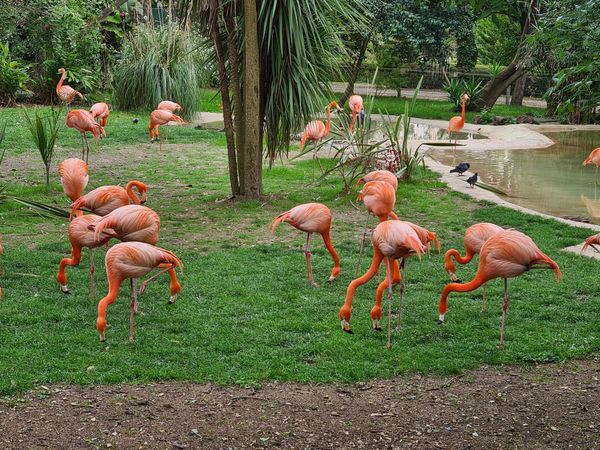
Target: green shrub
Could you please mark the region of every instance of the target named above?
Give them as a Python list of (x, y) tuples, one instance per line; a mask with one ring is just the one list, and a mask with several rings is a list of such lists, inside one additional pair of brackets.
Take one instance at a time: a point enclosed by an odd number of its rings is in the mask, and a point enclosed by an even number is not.
[(456, 78), (452, 78), (443, 86), (448, 95), (448, 100), (453, 104), (456, 111), (460, 111), (462, 106), (462, 96), (465, 92), (469, 97), (465, 108), (470, 111), (476, 110), (476, 103), (483, 87), (483, 81), (473, 78), (469, 81)]
[(26, 90), (26, 84), (30, 79), (27, 71), (29, 67), (22, 64), (17, 61), (11, 59), (8, 44), (0, 44), (0, 105), (5, 105), (14, 103), (18, 90), (22, 91)]
[(157, 26), (139, 26), (127, 37), (122, 49), (121, 56), (114, 73), (115, 100), (119, 108), (154, 110), (160, 101), (169, 100), (179, 103), (183, 108), (182, 115), (189, 120), (198, 107), (200, 78), (198, 70), (200, 54), (191, 34), (172, 24)]

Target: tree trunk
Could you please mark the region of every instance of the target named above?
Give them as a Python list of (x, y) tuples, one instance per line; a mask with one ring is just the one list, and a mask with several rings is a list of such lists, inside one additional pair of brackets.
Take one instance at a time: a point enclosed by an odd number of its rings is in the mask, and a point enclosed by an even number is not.
[(338, 104), (343, 108), (345, 104), (349, 97), (353, 94), (354, 90), (354, 86), (357, 79), (362, 66), (367, 48), (369, 43), (371, 39), (371, 35), (370, 33), (362, 37), (361, 44), (358, 55), (355, 59), (347, 86), (343, 94), (339, 99)]
[(50, 163), (46, 164), (45, 163), (46, 173), (46, 191), (49, 192), (50, 190)]
[(249, 199), (259, 199), (262, 191), (261, 175), (262, 167), (262, 147), (260, 143), (260, 128), (261, 124), (259, 98), (260, 89), (260, 65), (258, 37), (257, 14), (256, 0), (244, 0), (244, 87), (243, 91), (244, 103), (244, 135), (245, 173), (246, 186), (242, 193)]
[(514, 84), (512, 90), (512, 94), (511, 105), (523, 106), (522, 105), (525, 90), (527, 76), (523, 74)]
[(229, 86), (226, 71), (223, 51), (223, 47), (216, 17), (212, 25), (212, 31), (218, 69), (219, 75), (221, 99), (222, 99), (224, 124), (227, 147), (229, 175), (232, 195), (237, 197), (240, 193), (240, 189), (238, 177), (238, 165), (236, 155), (236, 148), (234, 138), (234, 127), (232, 117), (231, 104), (229, 94)]
[(233, 107), (235, 133), (237, 152), (237, 166), (239, 182), (241, 191), (245, 191), (246, 185), (244, 170), (245, 163), (244, 152), (244, 139), (243, 104), (239, 72), (239, 64), (237, 48), (235, 44), (234, 37), (235, 22), (233, 16), (233, 6), (229, 5), (224, 8), (224, 21), (227, 38), (227, 46), (230, 71), (230, 76), (234, 102)]

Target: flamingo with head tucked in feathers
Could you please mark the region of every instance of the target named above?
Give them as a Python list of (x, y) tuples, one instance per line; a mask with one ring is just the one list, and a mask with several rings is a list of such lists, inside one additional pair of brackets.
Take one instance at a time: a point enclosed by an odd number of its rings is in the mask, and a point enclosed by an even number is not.
[[(85, 208), (100, 216), (104, 216), (108, 214), (119, 207), (128, 205), (130, 201), (134, 204), (144, 204), (146, 200), (147, 185), (145, 183), (135, 180), (128, 182), (125, 188), (118, 186), (102, 186), (91, 191), (87, 194), (75, 200), (71, 207), (71, 215), (78, 214), (78, 210)], [(133, 191), (134, 187), (138, 190), (139, 196)]]
[(144, 242), (155, 246), (158, 241), (160, 228), (160, 219), (157, 213), (151, 209), (147, 207), (139, 205), (128, 205), (117, 208), (105, 216), (94, 225), (88, 227), (94, 230), (94, 237), (97, 241), (104, 238), (104, 234), (108, 234), (122, 241), (131, 241)]
[(159, 140), (160, 150), (162, 150), (162, 137), (159, 131), (159, 126), (164, 125), (170, 122), (175, 122), (186, 123), (184, 119), (177, 115), (167, 110), (158, 109), (151, 112), (150, 119), (149, 130), (151, 142), (154, 142), (157, 137)]
[(351, 118), (350, 131), (352, 131), (354, 126), (356, 122), (357, 116), (363, 111), (364, 107), (363, 102), (363, 98), (359, 95), (355, 94), (350, 97), (348, 102), (351, 112)]
[(172, 252), (152, 245), (140, 242), (125, 242), (117, 244), (109, 249), (105, 258), (105, 264), (109, 287), (107, 295), (101, 299), (98, 305), (98, 314), (96, 326), (101, 341), (105, 341), (106, 321), (106, 308), (115, 301), (118, 295), (119, 289), (123, 281), (129, 278), (131, 282), (130, 327), (129, 341), (134, 341), (134, 315), (137, 309), (137, 292), (135, 284), (135, 280), (147, 274), (156, 268), (161, 268), (162, 270), (142, 283), (139, 294), (143, 293), (148, 283), (164, 272), (169, 272), (170, 280), (170, 296), (169, 303), (174, 303), (177, 294), (181, 289), (174, 270), (177, 266), (182, 269), (183, 265), (179, 258)]
[(57, 85), (56, 89), (56, 93), (59, 99), (66, 104), (67, 108), (68, 109), (71, 102), (78, 96), (83, 100), (83, 95), (78, 91), (72, 88), (71, 86), (63, 84), (66, 76), (66, 71), (64, 68), (60, 68), (57, 72), (61, 74), (61, 77)]
[(474, 279), (467, 283), (450, 283), (443, 289), (439, 304), (439, 324), (443, 323), (448, 308), (447, 303), (448, 295), (452, 292), (469, 292), (479, 287), (488, 281), (495, 278), (504, 278), (504, 298), (501, 323), (499, 348), (504, 347), (504, 326), (509, 302), (507, 282), (508, 278), (517, 277), (530, 270), (537, 269), (548, 269), (554, 271), (557, 281), (562, 277), (559, 266), (539, 249), (529, 236), (515, 230), (504, 230), (490, 237), (483, 245), (480, 252), (478, 269)]
[(330, 239), (330, 232), (332, 220), (332, 215), (330, 209), (325, 205), (318, 203), (309, 203), (299, 205), (277, 216), (271, 223), (271, 229), (273, 233), (281, 222), (286, 222), (298, 229), (307, 233), (307, 240), (304, 252), (306, 259), (308, 275), (308, 283), (316, 287), (317, 285), (314, 280), (311, 262), (310, 242), (312, 233), (317, 233), (321, 234), (326, 247), (333, 259), (334, 265), (330, 277), (328, 281), (330, 282), (336, 279), (339, 275), (341, 270), (339, 257)]
[(384, 258), (386, 259), (386, 284), (381, 283), (377, 288), (376, 301), (371, 311), (371, 315), (374, 330), (381, 330), (380, 322), (382, 314), (381, 307), (381, 302), (383, 290), (386, 285), (390, 290), (388, 310), (388, 348), (391, 348), (391, 286), (400, 282), (401, 276), (399, 272), (393, 269), (391, 261), (400, 258), (404, 259), (416, 254), (420, 256), (425, 250), (417, 234), (411, 226), (404, 222), (393, 220), (381, 222), (373, 231), (372, 242), (374, 250), (373, 259), (370, 267), (365, 274), (351, 282), (347, 289), (344, 305), (340, 309), (339, 313), (342, 329), (346, 332), (351, 333), (350, 324), (353, 298), (356, 288), (366, 283), (375, 276)]
[[(89, 181), (88, 170), (88, 164), (83, 160), (76, 158), (69, 158), (59, 164), (58, 169), (63, 190), (66, 196), (73, 202), (80, 198)], [(84, 212), (78, 211), (77, 215), (82, 215)]]

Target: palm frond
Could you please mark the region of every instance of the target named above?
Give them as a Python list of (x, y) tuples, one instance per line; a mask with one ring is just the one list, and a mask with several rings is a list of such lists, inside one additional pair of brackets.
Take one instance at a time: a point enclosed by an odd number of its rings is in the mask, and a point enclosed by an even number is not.
[(56, 218), (54, 217), (67, 218), (67, 220), (70, 216), (70, 211), (54, 206), (31, 200), (29, 200), (14, 196), (7, 196), (6, 198), (10, 199), (20, 204), (28, 207), (32, 209), (45, 217)]

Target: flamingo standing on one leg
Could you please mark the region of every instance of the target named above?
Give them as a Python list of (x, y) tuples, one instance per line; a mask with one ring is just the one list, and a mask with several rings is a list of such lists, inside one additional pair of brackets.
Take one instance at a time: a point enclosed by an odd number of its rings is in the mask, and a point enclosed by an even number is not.
[(330, 231), (332, 220), (332, 213), (328, 207), (319, 203), (309, 203), (299, 205), (277, 216), (271, 223), (271, 229), (274, 233), (279, 224), (283, 222), (289, 223), (296, 228), (307, 233), (307, 240), (305, 248), (305, 254), (306, 258), (309, 284), (316, 287), (312, 271), (310, 245), (311, 235), (315, 232), (321, 234), (326, 247), (333, 259), (334, 265), (330, 277), (328, 281), (330, 282), (336, 279), (339, 275), (341, 271), (340, 262), (338, 255), (330, 239)]
[(88, 163), (89, 151), (89, 146), (87, 139), (86, 132), (91, 132), (96, 142), (97, 146), (99, 146), (99, 134), (101, 127), (93, 118), (91, 114), (87, 111), (82, 109), (68, 111), (65, 122), (68, 127), (75, 129), (80, 132), (82, 140), (82, 155), (81, 159), (84, 159), (85, 154), (85, 162)]
[[(342, 328), (346, 332), (351, 333), (350, 324), (353, 296), (357, 287), (363, 285), (375, 276), (383, 259), (386, 258), (387, 271), (387, 285), (381, 284), (377, 287), (376, 302), (371, 312), (374, 329), (381, 330), (380, 324), (381, 316), (381, 299), (383, 290), (380, 286), (388, 286), (391, 292), (391, 286), (398, 283), (400, 279), (399, 271), (395, 273), (391, 265), (391, 261), (400, 258), (406, 258), (415, 254), (420, 255), (425, 249), (414, 229), (405, 222), (392, 220), (382, 222), (373, 230), (372, 241), (374, 250), (373, 259), (370, 267), (365, 274), (351, 282), (347, 289), (344, 305), (340, 309), (339, 316)], [(389, 298), (388, 331), (388, 349), (391, 345), (391, 294)]]
[(94, 231), (90, 230), (88, 226), (96, 224), (102, 217), (92, 214), (86, 216), (81, 215), (72, 220), (69, 225), (69, 238), (72, 248), (72, 258), (63, 258), (59, 265), (59, 270), (57, 276), (57, 280), (60, 285), (62, 293), (71, 294), (67, 286), (67, 278), (65, 270), (65, 266), (78, 266), (81, 260), (81, 251), (84, 247), (89, 248), (90, 262), (90, 298), (93, 304), (94, 296), (94, 276), (95, 268), (93, 258), (93, 249), (101, 246), (107, 243), (110, 239), (111, 235), (104, 234), (101, 240), (97, 241), (94, 236)]
[[(453, 131), (455, 133), (459, 132), (463, 129), (465, 120), (466, 101), (470, 98), (468, 96), (465, 92), (462, 96), (462, 106), (461, 115), (452, 117), (449, 122), (447, 129), (449, 136), (449, 140), (451, 141)], [(455, 156), (456, 148), (456, 144), (457, 140), (455, 136), (454, 154)]]
[(160, 228), (160, 219), (157, 213), (151, 209), (147, 207), (139, 205), (127, 205), (116, 209), (104, 217), (94, 225), (90, 225), (89, 228), (95, 230), (94, 236), (97, 241), (103, 238), (103, 230), (111, 230), (115, 233), (110, 235), (122, 241), (131, 241), (144, 242), (155, 246), (158, 241)]
[(357, 115), (359, 115), (364, 108), (363, 103), (363, 98), (359, 95), (355, 94), (350, 97), (348, 103), (352, 114), (351, 118), (350, 131), (352, 131), (356, 121)]
[(176, 277), (174, 269), (178, 267), (183, 268), (183, 264), (175, 254), (167, 250), (140, 242), (128, 242), (117, 244), (109, 249), (105, 258), (106, 271), (109, 285), (109, 292), (98, 304), (97, 330), (101, 341), (105, 341), (106, 319), (106, 308), (117, 299), (120, 286), (125, 279), (130, 278), (131, 284), (130, 329), (129, 341), (134, 341), (134, 316), (137, 306), (137, 294), (134, 280), (147, 274), (155, 268), (164, 269), (141, 284), (140, 295), (145, 290), (146, 284), (167, 270), (171, 276), (169, 302), (174, 303), (176, 294), (182, 289)]
[(98, 119), (101, 127), (101, 135), (106, 138), (105, 127), (110, 113), (108, 104), (103, 102), (99, 103), (95, 103), (91, 108), (89, 112), (90, 112), (94, 120)]
[(149, 130), (151, 141), (152, 143), (158, 137), (160, 146), (159, 149), (162, 150), (162, 137), (159, 131), (159, 126), (164, 125), (172, 121), (177, 122), (186, 123), (182, 118), (176, 115), (169, 111), (159, 109), (152, 111), (150, 117), (150, 121)]
[[(316, 150), (316, 146), (323, 138), (329, 134), (331, 126), (331, 109), (333, 108), (338, 112), (340, 109), (336, 101), (332, 101), (327, 106), (327, 119), (326, 123), (320, 120), (313, 120), (307, 124), (301, 137), (300, 144), (300, 151), (304, 148), (306, 141), (312, 142), (314, 146), (313, 159), (317, 159)], [(314, 172), (313, 177), (314, 179)]]
[[(165, 110), (174, 113), (182, 110), (182, 106), (177, 103), (167, 100), (165, 100), (160, 102), (156, 109), (161, 110)], [(168, 141), (168, 137), (169, 129), (167, 128), (165, 139)]]
[(83, 95), (78, 91), (74, 89), (70, 86), (63, 84), (66, 76), (66, 70), (63, 68), (61, 68), (57, 71), (62, 75), (57, 85), (56, 89), (56, 93), (59, 99), (64, 102), (67, 108), (68, 109), (71, 102), (78, 96), (83, 100)]
[[(459, 264), (468, 264), (478, 252), (479, 253), (484, 243), (491, 237), (496, 234), (505, 230), (500, 226), (490, 223), (476, 223), (465, 230), (464, 237), (465, 255), (463, 258), (456, 249), (450, 249), (445, 254), (445, 268), (453, 282), (460, 282), (455, 273), (456, 269), (451, 257), (454, 257)], [(483, 288), (483, 295), (481, 307), (481, 311), (484, 311), (486, 306), (486, 289), (484, 283)]]
[[(77, 199), (71, 206), (71, 215), (76, 214), (79, 209), (85, 208), (100, 216), (104, 216), (108, 214), (119, 207), (128, 205), (131, 202), (138, 205), (146, 202), (147, 185), (145, 183), (135, 180), (128, 182), (125, 188), (118, 186), (102, 186), (91, 191), (87, 194)], [(139, 197), (134, 193), (133, 188), (137, 189), (139, 193)]]
[(587, 158), (583, 161), (583, 166), (587, 165), (588, 164), (594, 164), (596, 167), (596, 173), (595, 182), (597, 185), (598, 177), (598, 169), (600, 165), (600, 147), (598, 147), (591, 151), (591, 152)]
[(481, 248), (477, 273), (472, 281), (464, 284), (458, 283), (450, 283), (444, 287), (439, 304), (439, 318), (438, 323), (443, 323), (447, 309), (447, 297), (452, 292), (468, 292), (476, 289), (488, 281), (495, 278), (504, 278), (504, 298), (501, 323), (499, 348), (504, 347), (504, 327), (509, 300), (508, 296), (507, 279), (518, 276), (531, 269), (549, 269), (555, 272), (558, 281), (562, 276), (559, 266), (550, 258), (542, 252), (528, 236), (515, 230), (505, 230), (490, 237)]
[[(58, 167), (58, 171), (61, 178), (61, 182), (65, 195), (73, 202), (80, 198), (89, 181), (88, 170), (88, 164), (83, 160), (76, 158), (69, 158), (60, 163)], [(82, 215), (83, 211), (78, 211), (78, 215)]]

